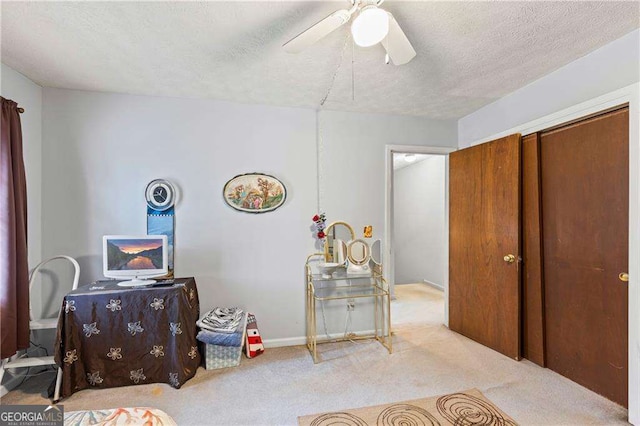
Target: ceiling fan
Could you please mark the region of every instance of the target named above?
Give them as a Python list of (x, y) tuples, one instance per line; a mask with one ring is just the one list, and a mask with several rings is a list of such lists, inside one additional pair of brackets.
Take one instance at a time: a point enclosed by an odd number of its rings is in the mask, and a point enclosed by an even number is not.
[(392, 14), (379, 7), (385, 0), (351, 0), (352, 5), (350, 9), (338, 10), (306, 30), (283, 45), (284, 50), (290, 53), (298, 53), (310, 46), (348, 22), (352, 16), (356, 15), (351, 26), (351, 32), (355, 43), (360, 46), (367, 47), (380, 43), (382, 44), (392, 62), (396, 65), (406, 64), (417, 55), (414, 49)]

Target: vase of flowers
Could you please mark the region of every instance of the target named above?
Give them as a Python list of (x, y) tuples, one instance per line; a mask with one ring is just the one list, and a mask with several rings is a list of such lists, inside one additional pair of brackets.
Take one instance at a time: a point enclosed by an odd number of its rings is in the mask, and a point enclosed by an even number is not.
[(326, 218), (326, 217), (324, 213), (320, 213), (315, 215), (314, 215), (312, 219), (315, 225), (315, 234), (318, 240), (323, 240), (326, 236), (325, 232), (324, 232), (326, 225), (325, 226)]

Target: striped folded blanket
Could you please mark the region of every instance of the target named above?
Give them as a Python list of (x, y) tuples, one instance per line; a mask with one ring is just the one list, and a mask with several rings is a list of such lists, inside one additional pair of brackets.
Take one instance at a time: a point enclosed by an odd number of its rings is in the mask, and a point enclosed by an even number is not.
[(203, 329), (220, 333), (235, 333), (237, 328), (241, 323), (244, 317), (244, 312), (240, 309), (236, 307), (230, 308), (225, 308), (217, 307), (212, 310), (207, 312), (196, 324)]

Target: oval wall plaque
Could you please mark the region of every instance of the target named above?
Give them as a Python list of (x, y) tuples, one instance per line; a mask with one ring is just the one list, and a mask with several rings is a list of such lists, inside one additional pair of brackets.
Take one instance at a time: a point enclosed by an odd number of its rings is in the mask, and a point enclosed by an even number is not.
[(278, 208), (285, 202), (286, 196), (286, 189), (283, 183), (273, 176), (259, 173), (249, 173), (236, 176), (228, 181), (225, 185), (223, 191), (223, 196), (226, 203), (233, 208), (237, 210), (249, 213), (263, 213), (272, 211)]

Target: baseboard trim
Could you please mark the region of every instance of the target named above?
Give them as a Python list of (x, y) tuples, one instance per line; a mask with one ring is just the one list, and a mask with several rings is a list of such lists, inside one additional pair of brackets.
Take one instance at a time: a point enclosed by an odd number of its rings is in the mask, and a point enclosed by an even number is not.
[(263, 345), (267, 348), (271, 348), (291, 346), (306, 345), (306, 337), (292, 337), (290, 338), (268, 339), (263, 340)]
[(428, 285), (437, 289), (441, 291), (444, 291), (444, 287), (443, 286), (429, 281), (425, 279), (424, 278), (423, 282)]

